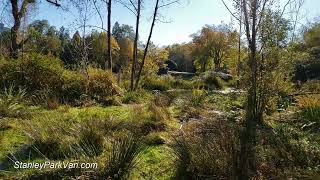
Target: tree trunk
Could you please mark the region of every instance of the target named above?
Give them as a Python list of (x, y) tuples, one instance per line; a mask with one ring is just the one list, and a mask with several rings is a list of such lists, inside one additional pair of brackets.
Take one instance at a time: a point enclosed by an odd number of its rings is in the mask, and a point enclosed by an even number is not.
[[(243, 0), (243, 11), (245, 18), (245, 26), (246, 34), (250, 51), (249, 64), (251, 72), (250, 77), (250, 88), (248, 93), (247, 102), (247, 107), (246, 118), (245, 129), (242, 134), (241, 140), (240, 159), (240, 166), (242, 170), (240, 178), (245, 180), (250, 178), (252, 173), (256, 173), (255, 151), (257, 122), (262, 121), (262, 117), (260, 111), (261, 111), (258, 106), (257, 91), (257, 73), (256, 42), (256, 38), (257, 30), (256, 32), (257, 18), (257, 0), (249, 1), (252, 3), (248, 6), (251, 7), (250, 11), (247, 10), (247, 4), (246, 0)], [(249, 23), (249, 17), (253, 18), (252, 19), (251, 30)]]
[(138, 0), (137, 12), (136, 19), (136, 31), (134, 43), (133, 57), (132, 66), (131, 77), (131, 81), (130, 88), (132, 92), (134, 89), (134, 82), (136, 66), (136, 62), (138, 61), (137, 55), (138, 57), (138, 45), (139, 33), (140, 17), (141, 4), (141, 0)]
[(107, 2), (108, 14), (108, 40), (107, 38), (108, 44), (108, 67), (112, 73), (112, 58), (111, 47), (112, 49), (111, 44), (111, 12), (112, 4), (112, 0), (110, 0)]
[(12, 13), (14, 20), (14, 24), (12, 28), (11, 29), (11, 42), (10, 53), (10, 57), (16, 59), (18, 58), (18, 55), (19, 45), (17, 41), (18, 36), (18, 32), (21, 24), (21, 15), (19, 11), (18, 4), (18, 0), (11, 0), (12, 12)]
[(142, 62), (138, 73), (136, 82), (135, 87), (134, 89), (136, 90), (138, 88), (139, 82), (143, 68), (143, 66), (144, 66), (148, 51), (149, 46), (153, 32), (153, 30), (154, 28), (157, 15), (158, 12), (159, 0), (157, 0), (156, 3), (155, 7), (154, 12), (153, 18), (151, 26), (150, 31), (147, 42), (146, 47), (145, 46)]
[(242, 3), (240, 0), (240, 14), (239, 29), (238, 47), (238, 55), (237, 70), (237, 78), (238, 76), (237, 83), (237, 88), (241, 87), (240, 86), (240, 81), (239, 76), (240, 78), (240, 73), (241, 57), (241, 42), (242, 26), (242, 10), (241, 5), (242, 7)]

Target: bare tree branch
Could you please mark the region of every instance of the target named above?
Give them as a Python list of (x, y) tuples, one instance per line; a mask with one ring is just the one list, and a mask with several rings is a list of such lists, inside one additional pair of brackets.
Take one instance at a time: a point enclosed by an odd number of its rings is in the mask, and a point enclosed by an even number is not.
[(58, 0), (45, 0), (48, 2), (58, 7), (62, 6), (61, 5), (61, 4), (58, 3)]
[(179, 3), (180, 0), (177, 0), (170, 2), (159, 6), (158, 9), (162, 8), (163, 7), (169, 6), (176, 3)]
[(234, 18), (240, 22), (241, 20), (231, 11), (227, 5), (224, 0), (221, 0), (224, 5), (229, 12)]
[(130, 8), (130, 6), (122, 1), (123, 0), (117, 0), (115, 1), (121, 4), (130, 11), (136, 16), (137, 16), (137, 12), (136, 14), (137, 10), (135, 6), (134, 9), (134, 10)]
[(95, 0), (93, 0), (93, 3), (96, 10), (99, 16), (101, 22), (101, 26), (103, 29), (104, 26), (103, 19), (100, 11), (97, 6), (97, 1)]

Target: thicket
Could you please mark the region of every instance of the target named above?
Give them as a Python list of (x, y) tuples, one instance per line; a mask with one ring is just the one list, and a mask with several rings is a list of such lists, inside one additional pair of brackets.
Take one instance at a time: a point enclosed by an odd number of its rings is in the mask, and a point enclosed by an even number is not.
[(51, 55), (29, 54), (16, 60), (12, 59), (1, 59), (0, 64), (1, 81), (0, 88), (3, 89), (13, 86), (17, 88), (24, 88), (31, 99), (35, 101), (44, 103), (50, 101), (52, 102), (57, 101), (57, 103), (72, 103), (76, 105), (81, 104), (79, 102), (87, 97), (100, 103), (109, 104), (114, 104), (114, 96), (118, 96), (121, 95), (121, 89), (116, 84), (115, 79), (111, 73), (97, 68), (88, 67), (87, 69), (83, 70), (74, 71), (64, 68), (64, 64), (58, 59)]

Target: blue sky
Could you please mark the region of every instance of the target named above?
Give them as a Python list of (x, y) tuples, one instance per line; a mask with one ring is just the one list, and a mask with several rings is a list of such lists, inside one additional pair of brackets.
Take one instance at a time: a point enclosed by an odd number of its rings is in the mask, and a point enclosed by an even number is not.
[[(220, 0), (182, 0), (183, 2), (179, 4), (176, 4), (168, 8), (161, 9), (161, 13), (166, 21), (170, 21), (170, 23), (157, 23), (154, 32), (152, 40), (155, 44), (162, 45), (169, 45), (169, 44), (186, 42), (190, 40), (190, 34), (197, 32), (200, 28), (206, 24), (218, 24), (222, 22), (229, 23), (231, 19), (231, 17), (226, 9)], [(50, 24), (60, 27), (62, 25), (74, 31), (73, 26), (74, 27), (75, 18), (69, 13), (57, 9), (44, 3), (38, 8), (36, 15), (31, 18), (33, 19), (45, 19), (49, 20)], [(113, 9), (112, 22), (118, 21), (121, 24), (128, 24), (133, 26), (135, 23), (135, 18), (131, 12), (119, 4), (114, 4)], [(303, 8), (301, 22), (305, 23), (307, 20), (312, 21), (315, 17), (320, 16), (320, 0), (304, 0), (306, 1)], [(144, 8), (142, 15), (141, 34), (140, 32), (141, 40), (146, 40), (150, 26), (151, 19), (151, 12), (153, 4), (151, 0), (144, 0), (149, 3)], [(99, 17), (92, 17), (89, 24), (96, 25), (100, 25)], [(231, 0), (224, 0), (230, 4)]]

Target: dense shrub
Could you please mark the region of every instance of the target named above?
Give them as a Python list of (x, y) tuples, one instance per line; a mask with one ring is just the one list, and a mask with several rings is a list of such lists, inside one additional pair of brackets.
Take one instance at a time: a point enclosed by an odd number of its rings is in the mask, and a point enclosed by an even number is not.
[[(302, 179), (306, 177), (306, 173), (310, 173), (309, 177), (315, 177), (314, 175), (319, 174), (319, 166), (320, 154), (318, 141), (320, 137), (311, 135), (302, 130), (300, 126), (296, 126), (296, 123), (288, 123), (288, 118), (287, 121), (273, 124), (275, 127), (271, 129), (266, 129), (262, 130), (258, 137), (260, 143), (256, 146), (257, 158), (258, 170), (264, 178), (271, 179), (285, 179), (289, 177), (293, 177), (297, 179)], [(316, 127), (317, 131), (319, 129)]]
[(1, 60), (0, 65), (0, 77), (1, 83), (0, 88), (2, 89), (12, 84), (18, 87), (21, 86), (25, 87), (28, 94), (35, 96), (37, 103), (48, 104), (47, 101), (58, 100), (59, 103), (74, 103), (79, 100), (84, 96), (88, 97), (97, 101), (108, 105), (117, 103), (117, 99), (113, 97), (120, 94), (120, 89), (116, 84), (112, 75), (108, 72), (102, 70), (89, 67), (86, 73), (84, 72), (73, 71), (65, 69), (63, 63), (58, 59), (49, 55), (29, 54), (23, 58), (20, 57), (18, 60)]
[(61, 88), (63, 84), (63, 80), (62, 75), (65, 70), (62, 63), (59, 59), (57, 59), (52, 56), (47, 56), (36, 54), (29, 54), (23, 58), (21, 57), (17, 60), (7, 59), (0, 63), (0, 70), (2, 83), (1, 88), (7, 87), (12, 84), (18, 87), (25, 87), (27, 92), (28, 93), (33, 95), (39, 92), (51, 92), (50, 96), (54, 93), (57, 97), (61, 91)]
[(61, 98), (63, 98), (63, 101), (69, 102), (73, 102), (74, 100), (78, 100), (84, 93), (85, 95), (85, 88), (87, 83), (86, 79), (81, 73), (74, 71), (69, 71), (65, 70), (62, 75), (63, 83), (62, 87), (61, 88)]
[(88, 80), (87, 87), (88, 95), (90, 96), (99, 102), (106, 103), (106, 104), (110, 103), (110, 99), (112, 102), (112, 96), (118, 95), (122, 92), (120, 92), (120, 88), (115, 84), (115, 81), (111, 73), (100, 69), (89, 68), (88, 71)]
[(63, 84), (63, 82), (62, 75), (64, 71), (65, 70), (61, 61), (51, 56), (45, 56), (37, 54), (31, 54), (25, 59), (19, 59), (19, 64), (21, 72), (23, 76), (24, 84), (29, 92), (31, 92), (42, 89), (49, 88), (53, 91), (59, 92)]
[(201, 77), (195, 78), (193, 79), (192, 84), (194, 88), (202, 89), (202, 88), (211, 90), (216, 89), (223, 89), (228, 85), (232, 86), (233, 85), (232, 82), (234, 81), (230, 80), (229, 82), (224, 81), (223, 79), (216, 75), (208, 73), (209, 74), (203, 74), (199, 76)]
[(295, 68), (295, 74), (294, 79), (296, 80), (305, 81), (314, 79), (318, 79), (320, 76), (320, 61), (314, 60), (315, 61), (311, 60), (305, 62), (297, 64)]
[(0, 62), (0, 79), (1, 83), (0, 84), (0, 88), (3, 89), (12, 85), (18, 85), (16, 86), (22, 85), (23, 80), (23, 76), (20, 69), (20, 66), (19, 66), (17, 61), (14, 61), (10, 59), (6, 59), (2, 58)]

